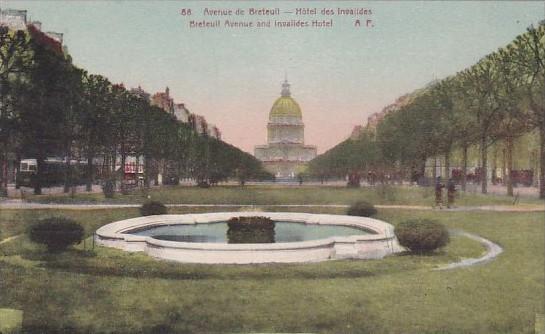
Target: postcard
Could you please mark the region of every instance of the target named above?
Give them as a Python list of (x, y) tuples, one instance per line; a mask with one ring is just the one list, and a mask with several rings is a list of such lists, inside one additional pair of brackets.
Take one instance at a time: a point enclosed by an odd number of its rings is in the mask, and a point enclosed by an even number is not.
[(0, 333), (538, 333), (545, 333), (545, 3), (536, 1), (242, 1), (0, 0)]

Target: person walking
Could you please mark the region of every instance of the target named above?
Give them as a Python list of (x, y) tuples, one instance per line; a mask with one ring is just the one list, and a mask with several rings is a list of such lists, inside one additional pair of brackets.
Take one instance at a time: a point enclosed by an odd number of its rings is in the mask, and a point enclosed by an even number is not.
[(442, 209), (443, 200), (442, 197), (442, 189), (445, 187), (443, 183), (441, 183), (441, 178), (439, 175), (436, 179), (435, 188), (435, 206), (433, 207), (439, 206), (440, 209)]
[(450, 178), (447, 185), (447, 208), (452, 208), (450, 207), (454, 204), (456, 192), (456, 185), (453, 179), (451, 178)]

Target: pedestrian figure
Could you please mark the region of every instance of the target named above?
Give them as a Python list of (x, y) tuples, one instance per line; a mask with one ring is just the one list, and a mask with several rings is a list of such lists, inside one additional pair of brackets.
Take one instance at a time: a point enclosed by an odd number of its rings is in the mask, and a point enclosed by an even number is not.
[(451, 177), (448, 182), (447, 189), (447, 208), (449, 208), (454, 204), (456, 191), (456, 186), (454, 181)]
[(441, 179), (439, 176), (436, 178), (435, 189), (435, 206), (439, 206), (440, 209), (442, 209), (442, 190), (445, 186), (441, 183)]

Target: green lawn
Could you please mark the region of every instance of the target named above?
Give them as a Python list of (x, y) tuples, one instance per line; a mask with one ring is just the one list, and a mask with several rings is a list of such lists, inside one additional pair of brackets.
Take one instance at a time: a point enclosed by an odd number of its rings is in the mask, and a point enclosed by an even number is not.
[[(135, 254), (99, 247), (93, 252), (85, 252), (82, 245), (62, 255), (48, 256), (23, 236), (0, 246), (0, 306), (24, 311), (23, 328), (27, 331), (43, 332), (63, 329), (70, 333), (75, 332), (159, 333), (164, 332), (306, 332), (333, 333), (533, 333), (535, 314), (544, 314), (544, 213), (433, 212), (379, 209), (379, 218), (395, 224), (412, 217), (435, 218), (450, 227), (478, 234), (500, 244), (505, 250), (497, 259), (485, 265), (448, 271), (431, 271), (437, 266), (466, 257), (477, 257), (484, 251), (480, 244), (463, 237), (455, 237), (447, 248), (434, 256), (403, 255), (368, 261), (332, 261), (313, 264), (269, 265), (186, 265), (155, 260), (142, 254)], [(29, 221), (37, 217), (61, 214), (77, 219), (90, 234), (99, 226), (115, 220), (136, 216), (137, 209), (74, 211), (42, 210), (16, 211), (5, 210), (0, 213), (2, 238), (23, 232)], [(341, 213), (345, 210), (321, 208), (315, 210), (307, 209), (298, 211)], [(177, 209), (170, 212), (188, 212), (189, 209)]]
[(21, 329), (22, 320), (23, 316), (22, 311), (18, 310), (10, 309), (4, 309), (0, 308), (0, 333), (7, 333), (11, 332), (20, 331)]
[[(149, 194), (150, 198), (165, 203), (206, 204), (278, 205), (287, 204), (349, 204), (359, 200), (365, 200), (375, 204), (433, 205), (434, 201), (433, 188), (427, 188), (403, 186), (390, 186), (364, 187), (356, 189), (343, 187), (297, 186), (223, 186), (207, 188), (177, 186), (175, 187), (164, 187), (152, 189)], [(54, 195), (28, 196), (31, 201), (50, 203), (140, 203), (147, 199), (142, 192), (136, 191), (128, 195), (118, 195), (113, 199), (105, 199), (101, 193), (88, 194), (80, 192), (73, 197), (64, 194)], [(459, 192), (455, 205), (464, 206), (489, 205), (509, 205), (513, 204), (513, 199), (506, 196), (498, 196)], [(527, 198), (520, 198), (519, 204), (544, 204), (543, 200)]]

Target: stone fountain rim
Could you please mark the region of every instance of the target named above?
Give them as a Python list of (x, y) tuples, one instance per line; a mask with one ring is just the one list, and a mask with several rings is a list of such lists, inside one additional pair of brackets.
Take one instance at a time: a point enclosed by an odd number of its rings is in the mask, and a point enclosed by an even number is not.
[[(285, 212), (264, 212), (247, 211), (243, 212), (222, 212), (191, 214), (170, 214), (138, 217), (118, 221), (102, 226), (96, 231), (96, 235), (101, 239), (122, 241), (126, 243), (139, 243), (144, 242), (150, 247), (164, 247), (182, 249), (234, 251), (260, 251), (317, 248), (330, 246), (335, 243), (340, 244), (344, 243), (351, 244), (359, 242), (389, 240), (394, 237), (394, 227), (390, 224), (373, 218), (365, 217), (341, 215), (303, 213)], [(126, 233), (131, 230), (164, 225), (187, 225), (213, 223), (225, 221), (231, 218), (242, 216), (261, 216), (268, 217), (276, 221), (295, 222), (307, 224), (347, 226), (359, 228), (371, 231), (376, 234), (357, 235), (341, 237), (334, 236), (329, 238), (306, 241), (263, 244), (245, 244), (203, 243), (160, 240), (147, 236), (139, 236)]]

